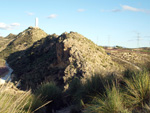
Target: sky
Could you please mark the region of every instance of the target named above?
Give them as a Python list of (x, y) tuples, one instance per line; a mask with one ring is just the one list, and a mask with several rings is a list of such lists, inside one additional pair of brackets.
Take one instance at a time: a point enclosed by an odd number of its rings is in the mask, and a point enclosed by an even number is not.
[(91, 40), (95, 43), (101, 46), (116, 46), (116, 45), (130, 48), (143, 47), (150, 47), (150, 0), (0, 0), (0, 36), (6, 36), (10, 33), (17, 34), (28, 28), (30, 26), (35, 26), (35, 18), (38, 17), (39, 21), (39, 27), (47, 33), (51, 34), (55, 33), (59, 35), (64, 32), (68, 32), (72, 31), (77, 32), (81, 34)]

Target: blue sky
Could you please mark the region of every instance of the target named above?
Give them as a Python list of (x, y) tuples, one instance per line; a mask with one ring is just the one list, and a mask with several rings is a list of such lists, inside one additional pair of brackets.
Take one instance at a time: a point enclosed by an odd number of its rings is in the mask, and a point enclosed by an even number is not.
[(81, 34), (95, 42), (96, 44), (104, 46), (105, 45), (113, 46), (118, 45), (132, 48), (138, 46), (137, 41), (137, 37), (139, 32), (140, 42), (140, 47), (150, 47), (150, 0), (0, 0), (0, 36), (5, 36), (11, 33), (17, 34), (21, 32), (30, 26), (34, 26), (35, 22), (35, 18), (38, 17), (39, 19), (39, 27), (49, 34), (55, 33), (59, 35), (64, 32), (68, 32), (72, 31), (77, 32)]

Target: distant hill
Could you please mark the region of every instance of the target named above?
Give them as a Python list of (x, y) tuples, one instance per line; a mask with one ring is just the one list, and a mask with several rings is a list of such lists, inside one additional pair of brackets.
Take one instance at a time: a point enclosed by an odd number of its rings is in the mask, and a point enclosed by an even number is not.
[[(16, 36), (15, 37), (15, 38), (12, 42), (7, 45), (7, 46), (0, 54), (1, 57), (8, 57), (9, 55), (9, 54), (19, 51), (24, 50), (31, 46), (32, 46), (32, 44), (38, 40), (47, 36), (47, 33), (46, 33), (42, 30), (39, 28), (29, 27), (29, 28), (20, 33)], [(12, 36), (12, 34), (11, 34), (6, 37), (8, 39), (10, 39)]]
[(4, 38), (6, 39), (15, 39), (16, 35), (11, 33), (9, 35)]
[(29, 88), (29, 87), (33, 88), (37, 87), (38, 84), (41, 84), (41, 82), (50, 81), (55, 81), (58, 85), (66, 88), (68, 83), (74, 78), (77, 77), (83, 79), (91, 76), (95, 73), (99, 73), (100, 72), (101, 74), (106, 73), (116, 72), (120, 71), (120, 67), (115, 63), (111, 60), (110, 56), (106, 54), (104, 49), (98, 46), (83, 36), (75, 32), (72, 32), (68, 33), (63, 33), (62, 35), (58, 36), (54, 34), (55, 35), (50, 35), (34, 43), (31, 47), (26, 50), (18, 52), (16, 52), (10, 55), (7, 60), (10, 65), (13, 69), (14, 71), (14, 75), (13, 80), (16, 81), (21, 80), (22, 88)]
[(17, 35), (15, 35), (11, 33), (7, 36), (5, 37), (0, 37), (0, 51), (4, 50), (10, 42), (14, 40), (16, 36)]

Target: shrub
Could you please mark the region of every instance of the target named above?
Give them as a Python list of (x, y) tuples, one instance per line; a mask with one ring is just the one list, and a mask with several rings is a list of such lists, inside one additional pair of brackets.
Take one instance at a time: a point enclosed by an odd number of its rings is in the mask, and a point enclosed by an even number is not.
[(79, 102), (82, 97), (82, 90), (83, 92), (82, 88), (83, 90), (83, 85), (80, 79), (79, 78), (75, 78), (70, 82), (69, 87), (69, 88), (66, 92), (66, 94), (69, 99), (68, 98), (69, 103), (74, 103), (75, 105), (76, 101), (78, 104), (78, 100)]
[(40, 85), (36, 91), (35, 92), (36, 95), (41, 95), (42, 98), (48, 101), (53, 100), (53, 101), (56, 100), (61, 97), (62, 92), (60, 88), (57, 86), (56, 85), (54, 82), (47, 82), (47, 83)]
[(49, 107), (47, 107), (49, 111), (52, 111), (53, 109), (56, 110), (60, 108), (63, 104), (62, 97), (62, 90), (57, 86), (56, 85), (54, 82), (47, 82), (47, 83), (40, 85), (36, 91), (35, 90), (35, 95), (40, 95), (44, 100), (49, 101), (53, 101), (47, 106)]
[(101, 77), (101, 75), (95, 75), (93, 76), (92, 77), (87, 79), (83, 85), (84, 92), (83, 93), (83, 101), (87, 103), (87, 102), (91, 101), (92, 98), (90, 98), (98, 94), (103, 94), (105, 91), (105, 86), (104, 86), (106, 81), (105, 78)]
[(67, 93), (69, 98), (68, 100), (72, 100), (70, 101), (74, 104), (77, 104), (81, 109), (81, 106), (85, 106), (83, 105), (91, 101), (95, 95), (96, 96), (98, 94), (102, 94), (100, 95), (104, 94), (105, 90), (105, 83), (109, 82), (104, 78), (97, 74), (97, 75), (92, 76), (91, 78), (88, 78), (84, 81), (86, 82), (84, 82), (77, 78), (73, 79), (71, 83), (69, 85), (69, 89), (65, 92)]

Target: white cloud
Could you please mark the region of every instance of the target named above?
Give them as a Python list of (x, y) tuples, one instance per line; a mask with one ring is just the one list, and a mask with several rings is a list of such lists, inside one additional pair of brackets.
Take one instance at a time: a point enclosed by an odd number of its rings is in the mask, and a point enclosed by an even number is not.
[(51, 14), (51, 15), (47, 17), (49, 18), (55, 18), (59, 15), (55, 14)]
[(150, 10), (142, 9), (133, 7), (126, 5), (120, 5), (122, 9), (118, 9), (106, 10), (101, 10), (101, 12), (117, 12), (128, 11), (137, 12), (150, 13)]
[(114, 12), (121, 12), (123, 10), (119, 9), (114, 9), (110, 11)]
[(13, 23), (9, 25), (4, 23), (0, 23), (0, 29), (5, 30), (10, 30), (15, 29), (15, 28), (20, 26), (20, 24), (18, 23)]
[(8, 30), (12, 27), (11, 26), (4, 23), (0, 23), (0, 29), (4, 30)]
[(99, 11), (104, 12), (121, 12), (123, 10), (119, 9), (106, 10), (103, 9)]
[(121, 5), (122, 9), (125, 10), (136, 12), (147, 12), (147, 10), (143, 9), (141, 9), (133, 7), (126, 5)]
[(76, 11), (80, 12), (84, 12), (86, 10), (84, 9), (79, 9)]
[(28, 15), (31, 16), (35, 14), (31, 12), (27, 12)]
[(20, 23), (12, 23), (11, 26), (20, 26)]

